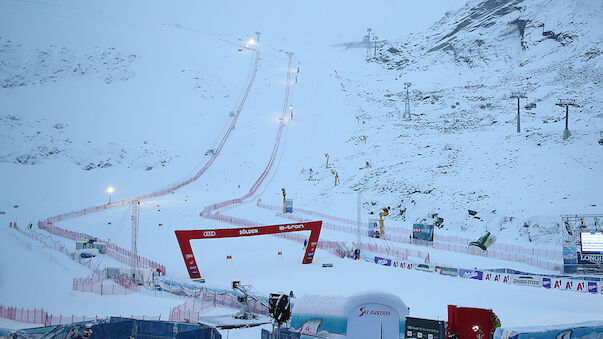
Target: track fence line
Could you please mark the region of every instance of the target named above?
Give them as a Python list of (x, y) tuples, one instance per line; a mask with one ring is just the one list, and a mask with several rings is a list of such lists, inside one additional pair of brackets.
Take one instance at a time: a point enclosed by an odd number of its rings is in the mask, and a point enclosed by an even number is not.
[(242, 203), (254, 195), (267, 177), (274, 164), (278, 151), (283, 131), (286, 124), (286, 115), (288, 107), (291, 75), (292, 53), (287, 53), (288, 57), (287, 78), (284, 103), (276, 138), (275, 140), (270, 158), (265, 168), (258, 178), (247, 193), (241, 197), (220, 202), (212, 205), (206, 206), (200, 214), (201, 217), (211, 214), (212, 211), (236, 204)]
[[(72, 240), (80, 240), (85, 238), (92, 239), (97, 239), (96, 241), (106, 245), (106, 254), (116, 260), (130, 266), (133, 253), (130, 251), (105, 240), (97, 238), (85, 233), (70, 231), (56, 226), (51, 222), (46, 221), (44, 222), (41, 221), (37, 223), (39, 228), (55, 235)], [(165, 266), (147, 258), (141, 256), (137, 256), (137, 260), (140, 266), (149, 267), (156, 270), (165, 276), (166, 270)]]
[(113, 280), (116, 284), (104, 284), (104, 279), (102, 278), (86, 277), (88, 278), (74, 278), (73, 283), (72, 290), (87, 293), (92, 293), (102, 295), (127, 295), (138, 292), (138, 287), (122, 277), (117, 277)]
[[(69, 316), (59, 315), (54, 315), (42, 309), (32, 309), (21, 307), (9, 307), (0, 305), (0, 317), (6, 319), (31, 324), (39, 324), (45, 326), (51, 326), (71, 324), (73, 323), (105, 319), (108, 319), (108, 316), (77, 316), (73, 315)], [(140, 316), (136, 315), (130, 315), (130, 318), (142, 320), (161, 320), (161, 314), (158, 316), (148, 316), (144, 315)]]
[[(483, 254), (477, 254), (468, 249), (469, 239), (460, 237), (442, 235), (435, 237), (433, 242), (420, 240), (411, 238), (412, 231), (398, 228), (388, 228), (388, 233), (386, 237), (388, 241), (421, 246), (447, 251), (472, 255), (476, 255), (508, 261), (521, 263), (540, 268), (553, 271), (561, 271), (561, 251), (557, 251), (545, 249), (529, 249), (519, 246), (496, 243)], [(295, 210), (305, 214), (322, 217), (327, 219), (350, 224), (354, 226), (345, 226), (324, 222), (325, 227), (333, 230), (356, 234), (358, 223), (350, 219), (343, 218), (332, 216), (319, 212), (296, 208)], [(300, 221), (304, 221), (308, 219), (288, 213), (282, 213), (282, 207), (278, 206), (265, 204), (259, 199), (257, 203), (257, 207), (277, 211), (277, 216)], [(388, 251), (378, 249), (379, 253), (383, 253)], [(392, 246), (383, 246), (387, 248)]]
[(233, 118), (229, 126), (216, 149), (214, 151), (210, 158), (202, 168), (193, 176), (187, 179), (151, 193), (110, 203), (77, 210), (49, 217), (46, 221), (52, 223), (61, 221), (89, 214), (98, 212), (115, 207), (127, 205), (137, 200), (145, 200), (165, 195), (181, 188), (197, 180), (216, 160), (234, 128), (246, 101), (248, 97), (256, 76), (259, 62), (259, 51), (255, 51), (255, 56), (252, 73), (250, 80)]

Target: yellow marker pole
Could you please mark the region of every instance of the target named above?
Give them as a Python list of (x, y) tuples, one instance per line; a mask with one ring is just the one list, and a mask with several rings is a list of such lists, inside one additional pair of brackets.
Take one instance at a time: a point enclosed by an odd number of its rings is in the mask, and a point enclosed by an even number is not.
[(283, 191), (283, 213), (286, 213), (286, 192)]

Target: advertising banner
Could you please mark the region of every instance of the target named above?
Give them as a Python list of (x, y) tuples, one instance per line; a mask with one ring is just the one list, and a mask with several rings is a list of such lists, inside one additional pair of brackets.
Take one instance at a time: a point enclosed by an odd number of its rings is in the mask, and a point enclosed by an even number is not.
[(517, 275), (512, 277), (512, 284), (520, 285), (537, 287), (541, 287), (542, 283), (542, 278), (538, 276), (522, 275)]
[(428, 241), (433, 241), (434, 235), (434, 225), (414, 224), (413, 227), (413, 231), (412, 235), (414, 239), (418, 239)]
[(463, 278), (470, 279), (483, 280), (483, 272), (481, 271), (475, 270), (471, 270), (459, 269), (459, 276)]
[(457, 268), (453, 268), (441, 266), (436, 266), (436, 267), (435, 271), (440, 274), (442, 275), (446, 275), (456, 277), (459, 275), (459, 271)]
[(592, 293), (597, 293), (598, 287), (598, 286), (597, 282), (588, 281), (587, 284), (587, 292)]
[(590, 254), (578, 252), (577, 255), (577, 261), (579, 265), (598, 265), (603, 263), (603, 254)]
[(292, 213), (293, 211), (293, 200), (291, 199), (286, 199), (285, 202), (285, 213)]
[(578, 265), (577, 256), (577, 247), (574, 245), (568, 245), (570, 244), (563, 246), (563, 250), (564, 272), (567, 273), (576, 273), (577, 271), (577, 263)]
[(408, 269), (412, 269), (413, 267), (413, 263), (407, 262), (400, 262), (400, 268)]
[(551, 278), (551, 288), (554, 289), (563, 289), (563, 283), (561, 278)]
[(385, 266), (390, 266), (392, 265), (392, 261), (391, 259), (374, 256), (374, 261), (377, 265), (378, 264)]
[(486, 272), (484, 272), (484, 279), (482, 280), (491, 281), (505, 283), (509, 284), (512, 283), (511, 279), (511, 275), (506, 273)]
[(588, 287), (587, 282), (578, 280), (564, 279), (562, 279), (561, 289), (574, 291), (581, 292), (586, 292), (588, 291)]

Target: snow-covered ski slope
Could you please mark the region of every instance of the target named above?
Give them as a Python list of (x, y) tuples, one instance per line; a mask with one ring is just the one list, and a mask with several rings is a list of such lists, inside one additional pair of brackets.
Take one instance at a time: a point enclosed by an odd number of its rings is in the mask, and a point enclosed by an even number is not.
[[(436, 212), (445, 219), (442, 234), (475, 237), (489, 229), (501, 242), (558, 249), (557, 224), (560, 213), (596, 213), (601, 211), (601, 147), (596, 143), (603, 126), (601, 112), (601, 4), (554, 1), (495, 1), (350, 4), (342, 1), (293, 4), (274, 2), (224, 4), (182, 3), (43, 1), (31, 2), (7, 0), (0, 4), (0, 180), (4, 193), (0, 199), (0, 225), (15, 221), (21, 225), (108, 202), (107, 186), (114, 186), (113, 202), (137, 197), (192, 178), (205, 166), (230, 126), (253, 76), (255, 52), (243, 46), (260, 31), (260, 43), (250, 46), (261, 53), (255, 78), (240, 114), (220, 154), (197, 180), (172, 193), (142, 201), (138, 253), (167, 266), (168, 276), (185, 280), (187, 276), (173, 230), (231, 226), (200, 217), (205, 206), (246, 195), (265, 169), (274, 148), (285, 98), (288, 71), (291, 79), (288, 103), (293, 106), (293, 118), (286, 121), (274, 165), (253, 197), (277, 206), (284, 186), (295, 206), (355, 220), (357, 188), (363, 190), (363, 217), (388, 205), (394, 210), (386, 224), (406, 228)], [(473, 281), (413, 271), (398, 271), (368, 263), (343, 260), (319, 250), (314, 264), (301, 266), (301, 244), (271, 237), (192, 241), (200, 271), (208, 283), (227, 287), (232, 279), (255, 285), (257, 294), (293, 290), (297, 295), (353, 293), (368, 289), (397, 293), (411, 308), (411, 316), (445, 319), (446, 304), (493, 308), (506, 325), (542, 325), (602, 319), (601, 296)], [(71, 292), (71, 279), (89, 273), (64, 255), (37, 248), (40, 244), (2, 227), (0, 270), (0, 304), (40, 308), (56, 314), (165, 314), (181, 300), (147, 295), (99, 296)], [(127, 205), (58, 222), (57, 226), (94, 235), (130, 248), (130, 222)], [(447, 252), (430, 251), (431, 261), (464, 267), (509, 267), (537, 272), (531, 266)], [(250, 201), (219, 212), (267, 224), (289, 223)], [(576, 97), (582, 108), (570, 110), (571, 139), (562, 143), (563, 110), (554, 105), (558, 97)], [(508, 97), (515, 88), (526, 89), (525, 104), (537, 103), (529, 112), (522, 108), (522, 134), (515, 134), (516, 102)], [(355, 48), (369, 26), (380, 39), (375, 59), (372, 50)], [(402, 120), (404, 81), (411, 81), (411, 121)], [(355, 235), (324, 229), (321, 239), (355, 242)], [(543, 37), (541, 22), (559, 38)], [(336, 170), (342, 183), (334, 188), (332, 171)], [(466, 209), (476, 210), (480, 219), (468, 218)], [(323, 262), (334, 262), (333, 269), (322, 269)], [(330, 155), (330, 168), (325, 168), (325, 152)], [(522, 20), (527, 20), (522, 38), (519, 30)], [(291, 69), (286, 52), (294, 52)]]

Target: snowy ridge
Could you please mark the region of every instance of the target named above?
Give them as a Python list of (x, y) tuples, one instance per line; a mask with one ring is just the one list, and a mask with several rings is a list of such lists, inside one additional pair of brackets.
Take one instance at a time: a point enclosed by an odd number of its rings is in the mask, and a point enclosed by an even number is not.
[[(598, 90), (603, 74), (601, 4), (576, 1), (487, 0), (470, 2), (457, 12), (449, 13), (426, 32), (412, 35), (402, 41), (388, 41), (377, 47), (377, 56), (366, 59), (384, 67), (385, 71), (364, 72), (361, 78), (351, 70), (339, 71), (335, 76), (354, 108), (359, 123), (354, 135), (347, 141), (355, 151), (335, 154), (334, 165), (338, 167), (347, 189), (366, 190), (372, 201), (364, 207), (376, 211), (382, 206), (392, 206), (395, 223), (429, 222), (434, 214), (444, 219), (444, 229), (475, 234), (490, 231), (506, 241), (534, 242), (558, 245), (559, 215), (565, 213), (597, 213), (603, 204), (598, 193), (603, 187), (596, 173), (602, 171), (601, 147), (597, 142), (603, 129), (602, 98)], [(576, 98), (581, 107), (570, 109), (570, 128), (572, 139), (561, 141), (565, 110), (555, 105), (559, 98)], [(516, 99), (509, 98), (514, 91), (525, 93), (527, 99), (521, 99), (522, 133), (515, 133)], [(410, 81), (411, 121), (402, 119), (405, 93), (402, 89), (404, 81)], [(479, 211), (477, 218), (467, 215), (467, 209)]]

